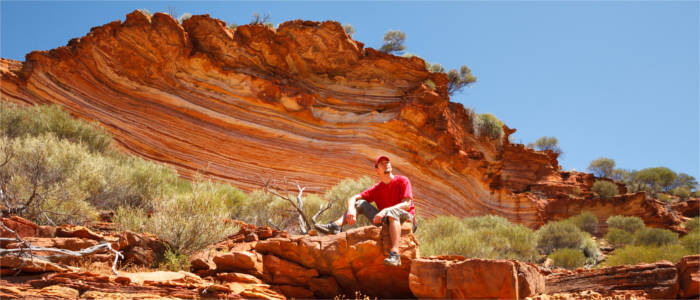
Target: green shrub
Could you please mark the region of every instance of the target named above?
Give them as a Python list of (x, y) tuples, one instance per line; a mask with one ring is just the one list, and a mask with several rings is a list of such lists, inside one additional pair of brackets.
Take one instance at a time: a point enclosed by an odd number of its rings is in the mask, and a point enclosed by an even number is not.
[(571, 222), (583, 231), (587, 232), (591, 234), (596, 234), (598, 230), (598, 219), (592, 212), (588, 211), (584, 211), (579, 214), (566, 220)]
[(697, 216), (683, 223), (683, 227), (687, 229), (689, 231), (694, 231), (700, 228), (700, 216)]
[(576, 249), (567, 248), (564, 248), (553, 251), (548, 257), (552, 260), (554, 266), (569, 269), (575, 269), (583, 266), (586, 260), (586, 258), (580, 250)]
[(139, 208), (126, 208), (118, 209), (115, 213), (115, 222), (123, 222), (121, 226), (133, 231), (153, 233), (169, 243), (173, 252), (186, 255), (202, 249), (208, 245), (221, 241), (238, 230), (237, 226), (226, 222), (232, 213), (231, 208), (227, 207), (226, 198), (210, 191), (215, 185), (209, 182), (200, 182), (194, 185), (192, 192), (179, 194), (160, 200), (155, 203), (154, 211), (149, 219)]
[(659, 193), (657, 197), (659, 201), (660, 201), (667, 204), (672, 202), (672, 198), (668, 195), (667, 194)]
[(533, 143), (528, 143), (527, 148), (535, 149), (539, 151), (543, 151), (548, 150), (558, 154), (562, 154), (562, 150), (558, 145), (558, 139), (555, 137), (550, 137), (544, 136), (539, 138)]
[(179, 271), (190, 271), (190, 263), (189, 256), (182, 254), (176, 252), (169, 248), (165, 252), (163, 257), (158, 263), (158, 268), (164, 270), (176, 272)]
[(112, 141), (111, 135), (96, 124), (73, 118), (58, 105), (25, 107), (20, 107), (13, 104), (2, 102), (0, 105), (0, 134), (4, 135), (12, 139), (20, 137), (34, 137), (50, 133), (60, 139), (64, 139), (76, 143), (84, 144), (90, 151), (103, 153), (109, 151)]
[(632, 216), (625, 216), (615, 215), (617, 216), (612, 216), (607, 219), (606, 222), (609, 228), (616, 228), (624, 230), (630, 233), (634, 233), (638, 230), (642, 229), (646, 226), (643, 221), (640, 217)]
[(681, 198), (685, 200), (691, 196), (691, 190), (686, 187), (677, 187), (670, 190), (670, 193)]
[(585, 236), (580, 249), (584, 255), (586, 259), (585, 263), (589, 265), (594, 265), (598, 262), (600, 255), (599, 246), (592, 238), (588, 233), (584, 232), (584, 236)]
[(435, 90), (436, 86), (436, 84), (430, 79), (426, 79), (424, 82), (425, 85), (432, 90)]
[(503, 137), (503, 123), (492, 114), (484, 113), (479, 115), (476, 120), (476, 124), (475, 126), (477, 135), (479, 136), (486, 137), (499, 140)]
[(661, 246), (670, 244), (674, 244), (678, 242), (678, 235), (670, 230), (665, 229), (651, 228), (647, 227), (637, 231), (634, 235), (634, 245), (641, 246), (639, 245), (648, 246)]
[(596, 193), (602, 198), (609, 198), (618, 195), (619, 191), (617, 185), (610, 181), (596, 180), (593, 185), (591, 189), (592, 191)]
[(688, 233), (682, 238), (680, 239), (680, 243), (689, 251), (692, 253), (700, 253), (700, 230), (695, 230)]
[(534, 232), (525, 226), (512, 224), (504, 218), (496, 216), (486, 216), (460, 219), (453, 216), (440, 216), (433, 219), (422, 221), (416, 234), (421, 242), (420, 251), (424, 256), (453, 254), (490, 259), (499, 259), (512, 258), (525, 261), (534, 261), (537, 255), (534, 240)]
[(600, 178), (607, 178), (612, 179), (613, 174), (615, 165), (615, 161), (613, 159), (601, 157), (591, 162), (587, 168), (590, 171), (596, 176)]
[(0, 148), (3, 162), (8, 157), (7, 162), (0, 166), (0, 187), (6, 198), (5, 203), (12, 212), (41, 224), (55, 224), (59, 222), (78, 224), (95, 219), (97, 213), (85, 200), (90, 194), (75, 182), (81, 163), (91, 155), (85, 146), (58, 139), (52, 134), (12, 139), (5, 137), (0, 138)]
[(684, 256), (693, 254), (679, 244), (670, 244), (672, 245), (658, 246), (634, 246), (630, 245), (623, 248), (617, 249), (611, 254), (601, 266), (633, 265), (643, 263), (651, 263), (662, 260), (667, 260), (676, 263)]
[(545, 254), (549, 254), (558, 249), (564, 248), (579, 249), (581, 246), (585, 237), (583, 233), (577, 226), (570, 222), (562, 221), (556, 221), (547, 223), (535, 232), (538, 250)]
[(605, 237), (606, 240), (615, 247), (617, 248), (632, 244), (634, 239), (633, 235), (629, 232), (625, 230), (617, 228), (613, 228), (611, 227)]

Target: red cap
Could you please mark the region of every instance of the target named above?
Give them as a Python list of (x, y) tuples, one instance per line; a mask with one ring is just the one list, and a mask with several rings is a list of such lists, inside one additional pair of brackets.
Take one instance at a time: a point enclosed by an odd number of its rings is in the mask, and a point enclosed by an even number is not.
[(390, 161), (389, 157), (383, 155), (378, 157), (377, 157), (375, 161), (374, 167), (377, 168), (379, 163), (382, 159), (387, 159), (385, 160)]

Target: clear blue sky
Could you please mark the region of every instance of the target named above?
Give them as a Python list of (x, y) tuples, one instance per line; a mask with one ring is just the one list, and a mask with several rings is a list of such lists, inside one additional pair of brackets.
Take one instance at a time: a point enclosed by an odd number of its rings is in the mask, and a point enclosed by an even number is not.
[(620, 168), (640, 170), (647, 167), (662, 166), (700, 178), (699, 124), (699, 1), (667, 1), (573, 2), (569, 1), (511, 2), (330, 2), (197, 2), (175, 1), (142, 2), (130, 1), (108, 2), (27, 2), (1, 1), (1, 57), (22, 60), (25, 54), (33, 50), (46, 50), (65, 45), (71, 38), (83, 36), (93, 27), (117, 20), (124, 20), (127, 13), (142, 8), (155, 12), (175, 9), (177, 13), (207, 14), (230, 23), (244, 24), (249, 22), (254, 12), (269, 13), (274, 24), (293, 19), (318, 20), (333, 20), (354, 25), (356, 32), (354, 38), (370, 47), (379, 48), (384, 33), (392, 28), (405, 31), (407, 51), (449, 68), (467, 64), (479, 81), (451, 100), (473, 108), (479, 113), (492, 113), (517, 131), (514, 139), (526, 144), (542, 136), (555, 136), (564, 152), (560, 162), (564, 169), (584, 170), (592, 159), (602, 156), (613, 158)]

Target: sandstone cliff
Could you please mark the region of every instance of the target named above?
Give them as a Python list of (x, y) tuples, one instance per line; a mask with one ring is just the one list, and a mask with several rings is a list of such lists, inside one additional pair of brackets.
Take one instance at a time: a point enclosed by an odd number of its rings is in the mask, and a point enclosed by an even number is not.
[[(288, 21), (273, 29), (259, 25), (246, 25), (231, 29), (223, 22), (205, 15), (192, 17), (180, 24), (168, 15), (157, 13), (151, 17), (136, 11), (127, 16), (125, 22), (117, 21), (94, 28), (84, 37), (71, 40), (67, 46), (27, 54), (25, 62), (0, 60), (2, 101), (30, 104), (59, 103), (77, 117), (98, 121), (113, 133), (118, 144), (131, 153), (175, 166), (185, 177), (199, 171), (212, 178), (227, 181), (246, 190), (258, 189), (265, 178), (284, 178), (300, 182), (311, 192), (320, 192), (345, 178), (371, 175), (371, 162), (378, 154), (390, 155), (397, 173), (407, 175), (413, 182), (418, 212), (425, 216), (448, 214), (463, 216), (497, 214), (516, 222), (535, 227), (562, 213), (547, 208), (550, 199), (562, 198), (577, 190), (587, 193), (593, 180), (591, 175), (561, 172), (555, 153), (533, 151), (508, 142), (507, 136), (516, 130), (505, 127), (506, 137), (501, 141), (476, 137), (471, 114), (460, 104), (448, 102), (445, 74), (427, 72), (423, 59), (392, 56), (379, 52), (351, 39), (337, 22)], [(648, 205), (634, 211), (641, 216), (657, 213)], [(678, 220), (666, 215), (656, 225), (678, 224)], [(607, 213), (627, 214), (625, 210), (612, 207)], [(575, 206), (567, 207), (565, 214), (576, 214)], [(425, 84), (429, 79), (437, 85), (433, 90)]]

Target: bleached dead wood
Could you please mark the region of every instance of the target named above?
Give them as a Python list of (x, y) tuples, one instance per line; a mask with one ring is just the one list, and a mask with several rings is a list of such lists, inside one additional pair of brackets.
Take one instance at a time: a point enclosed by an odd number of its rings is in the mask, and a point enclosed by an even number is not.
[[(83, 249), (79, 251), (75, 251), (64, 249), (31, 246), (31, 243), (22, 239), (19, 234), (2, 223), (0, 224), (3, 228), (15, 235), (15, 239), (7, 238), (0, 238), (2, 240), (12, 240), (17, 242), (20, 247), (18, 248), (8, 249), (0, 248), (0, 256), (9, 255), (16, 255), (25, 257), (30, 259), (37, 258), (51, 261), (52, 258), (68, 256), (78, 257), (93, 253), (97, 251), (105, 248), (115, 253), (115, 258), (112, 266), (112, 270), (116, 276), (118, 273), (116, 270), (116, 265), (120, 256), (123, 260), (124, 257), (121, 253), (113, 249), (110, 243), (107, 242)], [(39, 251), (56, 253), (58, 254), (45, 256), (35, 254), (34, 251)], [(17, 269), (21, 268), (24, 262)]]

